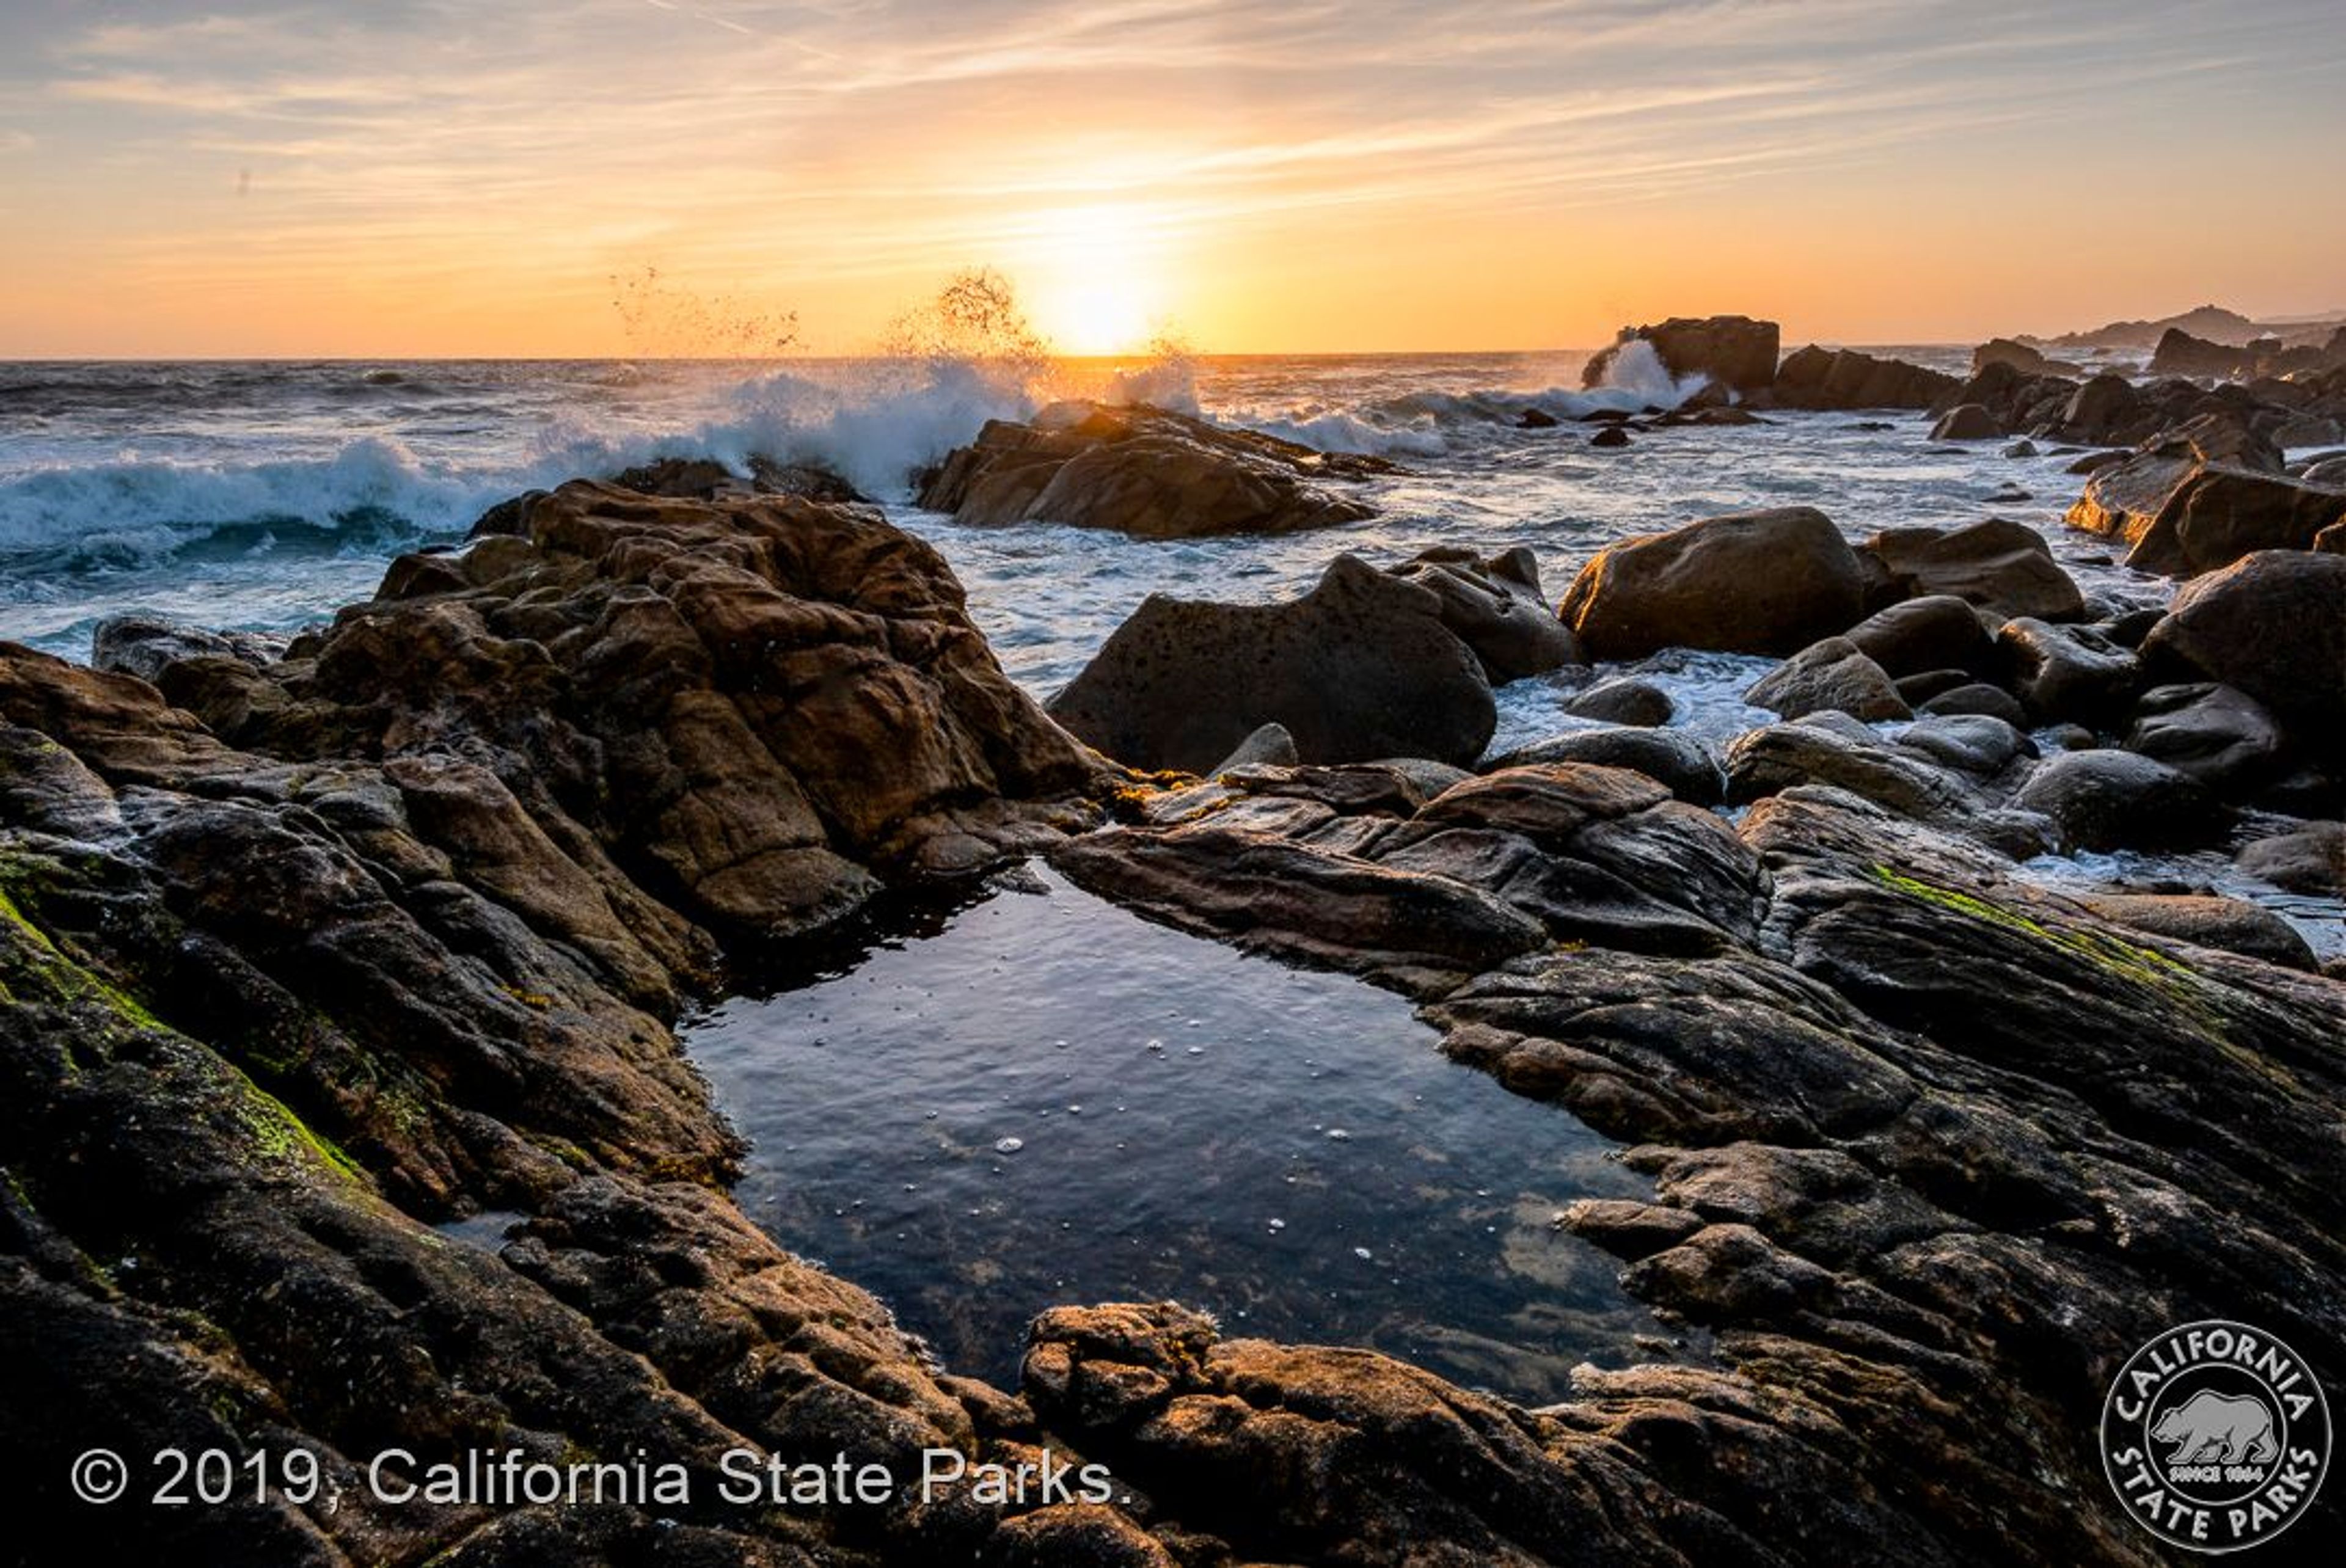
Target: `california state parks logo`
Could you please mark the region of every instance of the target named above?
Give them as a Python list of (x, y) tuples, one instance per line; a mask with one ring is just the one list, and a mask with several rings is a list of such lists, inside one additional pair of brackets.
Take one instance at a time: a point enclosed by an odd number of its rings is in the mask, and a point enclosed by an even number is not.
[(2301, 1517), (2322, 1483), (2332, 1446), (2330, 1416), (2324, 1393), (2302, 1359), (2275, 1337), (2240, 1323), (2211, 1319), (2176, 1328), (2142, 1347), (2124, 1364), (2106, 1400), (2101, 1424), (2102, 1456), (2110, 1482), (2134, 1521), (2172, 1545), (2211, 1554), (2242, 1551), (2271, 1539)]

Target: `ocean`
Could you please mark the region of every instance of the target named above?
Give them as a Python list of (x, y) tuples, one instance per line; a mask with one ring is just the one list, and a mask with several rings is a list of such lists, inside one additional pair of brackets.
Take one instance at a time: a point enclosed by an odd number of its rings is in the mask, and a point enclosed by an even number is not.
[[(1622, 355), (1616, 385), (1580, 391), (1581, 352), (1322, 357), (1208, 356), (1128, 368), (1072, 361), (1034, 379), (969, 361), (17, 362), (0, 365), (0, 636), (81, 660), (101, 619), (134, 609), (219, 628), (290, 632), (372, 592), (393, 555), (459, 541), (483, 510), (515, 493), (668, 455), (814, 462), (835, 469), (944, 552), (968, 589), (973, 611), (1009, 672), (1039, 697), (1060, 687), (1149, 593), (1263, 602), (1304, 591), (1339, 550), (1391, 564), (1437, 544), (1535, 550), (1552, 598), (1606, 543), (1724, 511), (1790, 503), (1819, 506), (1855, 539), (1892, 525), (1951, 526), (1997, 514), (2035, 525), (2103, 613), (2164, 603), (2173, 585), (2118, 568), (2103, 540), (2060, 524), (2080, 486), (2062, 449), (2013, 458), (2003, 443), (1933, 443), (1921, 413), (1770, 412), (1760, 425), (1658, 429), (1622, 449), (1593, 449), (1575, 415), (1675, 402), (1685, 393), (1647, 353)], [(1369, 484), (1379, 515), (1346, 527), (1288, 535), (1155, 542), (1066, 527), (965, 528), (910, 505), (910, 476), (998, 417), (1020, 417), (1062, 394), (1141, 398), (1321, 447), (1389, 456), (1401, 471)], [(1678, 652), (1639, 667), (1679, 703), (1679, 723), (1721, 739), (1769, 718), (1739, 698), (1770, 660)], [(2341, 947), (2336, 913), (2240, 881), (2219, 855), (2185, 858), (2090, 857), (2040, 867), (2054, 881), (2184, 881), (2252, 894), (2291, 915), (2324, 952)], [(1535, 679), (1502, 690), (1495, 751), (1570, 727), (1563, 690)], [(1872, 350), (1959, 372), (1969, 350), (1953, 345), (1884, 345)], [(1522, 429), (1535, 408), (1565, 423)]]

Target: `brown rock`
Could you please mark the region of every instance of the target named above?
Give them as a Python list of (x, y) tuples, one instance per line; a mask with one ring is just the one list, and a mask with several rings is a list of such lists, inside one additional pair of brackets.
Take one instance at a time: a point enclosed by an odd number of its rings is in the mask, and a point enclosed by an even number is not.
[(1308, 447), (1147, 406), (1119, 407), (1077, 402), (1047, 407), (1028, 425), (990, 421), (973, 445), (956, 450), (923, 484), (919, 504), (972, 525), (1000, 526), (1032, 521), (1117, 530), (1146, 538), (1178, 538), (1222, 534), (1289, 532), (1352, 522), (1374, 514), (1370, 502), (1324, 488), (1326, 480), (1351, 480), (1391, 470), (1381, 459), (1322, 454)]
[(1860, 549), (1876, 561), (1904, 596), (1953, 596), (1994, 615), (2061, 621), (2079, 618), (2085, 611), (2080, 591), (2055, 560), (2045, 538), (2025, 524), (1994, 518), (1946, 531), (1920, 527), (1887, 530), (1870, 537)]
[(1831, 520), (1811, 507), (1790, 507), (1713, 517), (1663, 534), (1633, 538), (1607, 547), (1584, 567), (1564, 598), (1561, 612), (1594, 658), (1633, 659), (1670, 646), (1782, 655), (1848, 628), (1862, 614), (1863, 589), (1855, 555)]

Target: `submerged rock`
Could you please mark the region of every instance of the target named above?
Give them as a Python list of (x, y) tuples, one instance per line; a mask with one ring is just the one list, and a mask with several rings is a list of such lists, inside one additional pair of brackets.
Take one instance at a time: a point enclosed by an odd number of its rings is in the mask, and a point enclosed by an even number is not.
[(972, 445), (956, 450), (920, 484), (919, 504), (970, 525), (1000, 526), (1032, 521), (1121, 531), (1142, 538), (1180, 538), (1211, 535), (1293, 532), (1356, 521), (1375, 514), (1366, 499), (1328, 489), (1326, 481), (1351, 481), (1390, 471), (1392, 465), (1375, 458), (1322, 453), (1305, 446), (1153, 407), (1068, 402), (1046, 407), (1028, 425), (991, 420)]
[(1479, 658), (1445, 623), (1454, 611), (1432, 588), (1373, 568), (1348, 554), (1338, 556), (1309, 595), (1283, 605), (1261, 606), (1183, 601), (1152, 594), (1049, 706), (1051, 715), (1083, 741), (1133, 767), (1197, 772), (1213, 766), (1264, 724), (1281, 725), (1306, 762), (1331, 763), (1420, 756), (1464, 767), (1480, 757), (1496, 725), (1496, 709)]
[(1830, 519), (1811, 507), (1789, 507), (1711, 517), (1664, 534), (1634, 537), (1608, 546), (1585, 565), (1565, 596), (1560, 612), (1594, 658), (1638, 658), (1666, 647), (1784, 655), (1850, 627), (1863, 613), (1863, 588), (1856, 555)]

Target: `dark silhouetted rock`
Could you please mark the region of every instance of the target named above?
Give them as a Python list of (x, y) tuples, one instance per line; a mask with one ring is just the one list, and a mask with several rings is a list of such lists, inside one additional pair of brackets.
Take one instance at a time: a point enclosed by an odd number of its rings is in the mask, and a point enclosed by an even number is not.
[(2253, 357), (2245, 348), (2216, 343), (2197, 338), (2178, 327), (2168, 329), (2161, 336), (2147, 366), (2147, 374), (2221, 379), (2245, 372), (2254, 362)]
[(1929, 435), (1932, 440), (1944, 442), (1966, 442), (1996, 439), (2007, 433), (2000, 423), (1989, 410), (1977, 403), (1964, 403), (1951, 409), (1937, 421)]
[(1810, 344), (1784, 358), (1766, 401), (1770, 406), (1791, 409), (1845, 411), (1879, 408), (1925, 409), (1959, 384), (1956, 377), (1903, 361), (1881, 358), (1849, 350), (1831, 350)]
[(1418, 756), (1464, 766), (1479, 758), (1496, 724), (1490, 687), (1475, 656), (1443, 622), (1443, 599), (1429, 588), (1375, 569), (1349, 555), (1338, 556), (1309, 596), (1280, 606), (1229, 605), (1150, 596), (1048, 708), (1052, 716), (1086, 743), (1133, 767), (1198, 771), (1213, 766), (1265, 723), (1283, 725), (1307, 763), (1331, 763)]
[(1609, 424), (1600, 429), (1589, 438), (1588, 445), (1597, 448), (1622, 448), (1631, 444), (1632, 441), (1627, 430), (1619, 424)]
[(1863, 583), (1855, 555), (1830, 519), (1811, 507), (1790, 507), (1712, 517), (1667, 533), (1627, 539), (1604, 549), (1584, 567), (1564, 597), (1561, 612), (1593, 658), (1633, 659), (1668, 647), (1784, 655), (1851, 626), (1862, 614)]
[(1744, 393), (1769, 387), (1776, 378), (1780, 332), (1777, 323), (1739, 316), (1716, 316), (1699, 319), (1676, 318), (1658, 323), (1622, 330), (1616, 344), (1594, 356), (1583, 370), (1584, 387), (1602, 385), (1621, 343), (1641, 339), (1650, 343), (1662, 363), (1675, 378), (1701, 374), (1715, 385)]

